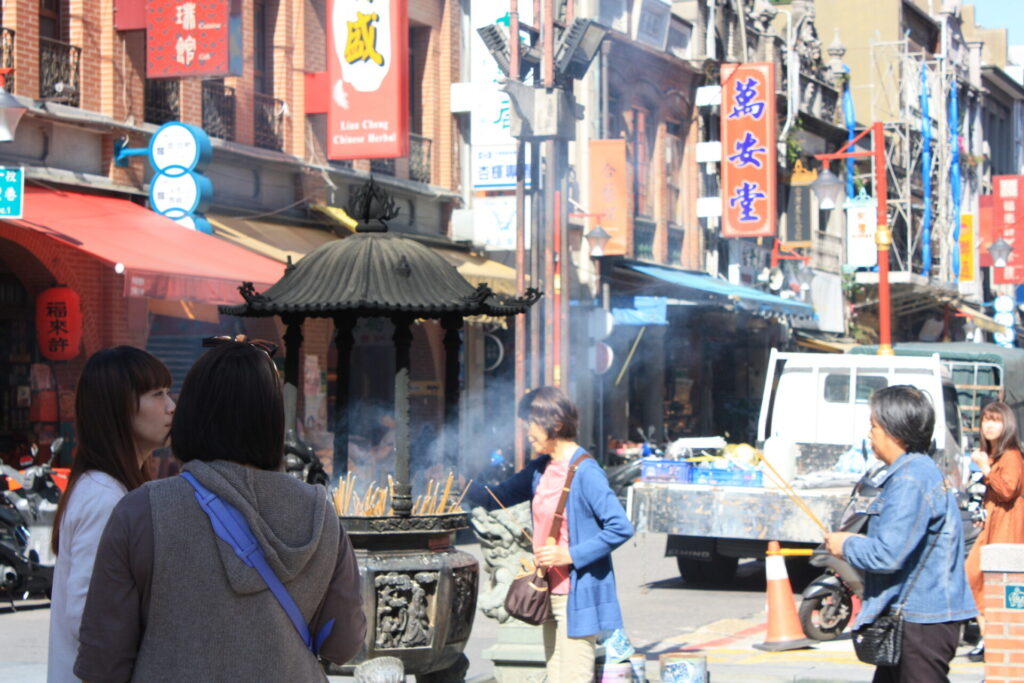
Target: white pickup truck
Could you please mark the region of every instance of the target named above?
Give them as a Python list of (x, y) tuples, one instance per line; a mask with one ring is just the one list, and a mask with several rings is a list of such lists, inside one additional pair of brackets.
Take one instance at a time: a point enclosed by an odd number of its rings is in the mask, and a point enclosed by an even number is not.
[[(772, 350), (759, 418), (758, 447), (771, 437), (773, 452), (795, 452), (795, 474), (809, 480), (819, 479), (823, 488), (803, 488), (798, 492), (825, 525), (835, 529), (853, 484), (829, 485), (826, 474), (833, 469), (840, 455), (854, 446), (860, 448), (869, 430), (869, 399), (872, 392), (885, 386), (910, 384), (931, 395), (936, 407), (933, 455), (953, 487), (963, 489), (960, 420), (955, 389), (937, 354), (929, 357), (876, 356), (777, 352)], [(768, 541), (777, 540), (790, 547), (816, 547), (822, 540), (822, 532), (780, 489), (771, 486), (765, 475), (765, 487), (720, 486), (686, 483), (637, 482), (630, 489), (627, 505), (637, 530), (669, 534), (666, 555), (676, 556), (681, 574), (688, 581), (725, 583), (733, 578), (739, 558), (763, 557)]]

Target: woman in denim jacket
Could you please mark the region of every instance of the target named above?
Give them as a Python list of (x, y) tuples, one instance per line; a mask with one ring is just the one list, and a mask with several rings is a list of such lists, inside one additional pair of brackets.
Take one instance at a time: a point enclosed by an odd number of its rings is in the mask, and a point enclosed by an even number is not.
[[(888, 466), (875, 480), (882, 490), (866, 511), (870, 516), (866, 535), (835, 532), (826, 538), (829, 550), (865, 572), (864, 602), (853, 629), (872, 623), (897, 601), (901, 592), (916, 571), (917, 577), (905, 598), (905, 628), (900, 663), (895, 667), (877, 667), (874, 682), (944, 682), (959, 641), (961, 623), (977, 614), (964, 569), (964, 543), (961, 517), (954, 492), (947, 488), (940, 470), (926, 453), (931, 441), (936, 416), (930, 400), (923, 392), (911, 386), (901, 385), (878, 390), (872, 397), (870, 441), (875, 455)], [(924, 566), (919, 566), (931, 543), (935, 544)]]

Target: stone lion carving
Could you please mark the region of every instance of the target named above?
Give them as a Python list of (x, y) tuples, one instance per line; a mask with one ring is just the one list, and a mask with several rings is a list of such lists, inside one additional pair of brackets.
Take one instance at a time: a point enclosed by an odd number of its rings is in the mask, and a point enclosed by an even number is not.
[(480, 542), (487, 579), (478, 596), (478, 607), (483, 614), (503, 624), (511, 618), (504, 608), (504, 602), (509, 586), (521, 569), (520, 557), (532, 556), (532, 546), (520, 529), (532, 534), (532, 519), (530, 503), (525, 502), (506, 509), (489, 512), (482, 507), (473, 508), (469, 520)]

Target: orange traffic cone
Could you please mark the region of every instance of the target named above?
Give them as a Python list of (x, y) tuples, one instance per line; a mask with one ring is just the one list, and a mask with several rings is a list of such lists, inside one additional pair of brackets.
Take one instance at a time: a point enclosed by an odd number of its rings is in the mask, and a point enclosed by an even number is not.
[(753, 645), (758, 649), (768, 651), (781, 651), (808, 647), (814, 642), (807, 638), (801, 627), (784, 559), (780, 552), (780, 543), (772, 540), (769, 544), (765, 563), (767, 584), (766, 591), (768, 617), (766, 642)]

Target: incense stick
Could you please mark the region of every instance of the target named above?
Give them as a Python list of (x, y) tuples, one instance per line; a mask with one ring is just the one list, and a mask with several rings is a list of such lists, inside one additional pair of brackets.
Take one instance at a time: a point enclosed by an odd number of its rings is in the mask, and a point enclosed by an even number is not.
[(474, 480), (470, 479), (459, 498), (449, 507), (449, 512), (455, 512), (459, 510), (463, 500), (468, 492), (469, 489)]
[(767, 459), (762, 456), (759, 461), (765, 465), (773, 476), (776, 482), (788, 497), (816, 524), (823, 533), (828, 534), (830, 532), (812, 510), (803, 498), (798, 495), (792, 487), (782, 476)]
[[(515, 527), (528, 539), (531, 545), (534, 543), (531, 535), (515, 522), (516, 521), (509, 516), (510, 520)], [(489, 487), (485, 486), (484, 487), (491, 496), (503, 510), (507, 510), (506, 506), (501, 501), (493, 492)]]

